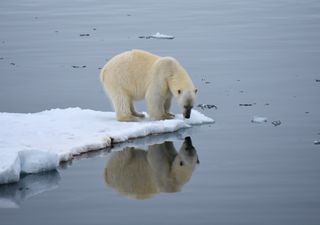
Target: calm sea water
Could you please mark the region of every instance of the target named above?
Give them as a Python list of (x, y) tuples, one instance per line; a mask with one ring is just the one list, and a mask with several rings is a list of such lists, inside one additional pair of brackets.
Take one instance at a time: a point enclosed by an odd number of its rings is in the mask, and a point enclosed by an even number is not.
[[(19, 207), (14, 209), (0, 208), (0, 224), (216, 224), (320, 224), (320, 147), (312, 142), (320, 139), (320, 83), (315, 81), (320, 79), (320, 3), (316, 1), (283, 0), (279, 1), (208, 1), (110, 1), (15, 0), (0, 2), (0, 112), (35, 112), (51, 108), (79, 107), (108, 111), (112, 110), (99, 83), (99, 69), (112, 56), (126, 50), (140, 48), (162, 55), (175, 56), (189, 72), (199, 90), (198, 103), (215, 104), (219, 108), (202, 111), (207, 115), (215, 119), (215, 124), (195, 127), (181, 133), (134, 141), (147, 154), (148, 146), (171, 140), (178, 152), (185, 136), (190, 136), (200, 162), (195, 167), (188, 180), (179, 187), (180, 191), (167, 193), (165, 189), (142, 200), (137, 200), (114, 186), (105, 183), (105, 169), (113, 153), (133, 144), (120, 145), (114, 150), (85, 155), (68, 164), (62, 165), (58, 171), (26, 176), (17, 184), (0, 186), (0, 198), (6, 206)], [(157, 32), (175, 36), (174, 40), (139, 39), (140, 35), (150, 35)], [(254, 115), (268, 117), (268, 123), (254, 124), (250, 122)], [(279, 120), (282, 125), (274, 127), (270, 122)], [(138, 108), (144, 110), (144, 104), (140, 103)], [(253, 104), (246, 107), (238, 104)]]

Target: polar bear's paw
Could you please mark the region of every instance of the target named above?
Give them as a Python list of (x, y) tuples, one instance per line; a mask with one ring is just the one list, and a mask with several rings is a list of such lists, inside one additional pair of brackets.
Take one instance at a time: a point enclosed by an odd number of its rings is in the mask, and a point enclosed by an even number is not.
[(143, 113), (135, 112), (134, 111), (133, 116), (141, 118), (144, 118), (145, 116)]
[(175, 115), (167, 112), (168, 113), (165, 113), (166, 120), (167, 119), (174, 119), (175, 117)]
[(132, 115), (126, 115), (122, 114), (124, 115), (117, 115), (117, 120), (121, 122), (136, 122), (141, 121), (138, 119), (140, 118)]

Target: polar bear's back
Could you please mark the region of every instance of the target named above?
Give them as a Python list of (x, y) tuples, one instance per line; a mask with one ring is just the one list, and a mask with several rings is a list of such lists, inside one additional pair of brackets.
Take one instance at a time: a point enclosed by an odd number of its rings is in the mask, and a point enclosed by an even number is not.
[(124, 88), (124, 91), (132, 96), (135, 96), (139, 99), (144, 97), (150, 78), (150, 70), (155, 61), (159, 59), (160, 57), (145, 51), (139, 50), (130, 50), (132, 51), (127, 51), (115, 56), (110, 60), (107, 63), (103, 68), (100, 75), (101, 82), (102, 82), (108, 91), (113, 91), (114, 88)]

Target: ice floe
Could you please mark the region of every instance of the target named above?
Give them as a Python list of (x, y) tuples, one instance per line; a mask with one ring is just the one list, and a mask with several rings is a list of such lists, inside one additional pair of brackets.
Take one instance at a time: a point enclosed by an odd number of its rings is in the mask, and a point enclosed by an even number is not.
[(183, 119), (182, 114), (176, 115), (176, 119), (170, 120), (154, 121), (146, 120), (138, 122), (118, 122), (115, 118), (115, 112), (105, 112), (76, 108), (69, 108), (65, 109), (54, 109), (36, 113), (0, 113), (0, 183), (9, 183), (18, 181), (20, 178), (20, 173), (34, 173), (53, 169), (57, 167), (59, 162), (69, 160), (76, 155), (93, 150), (96, 150), (111, 146), (112, 142), (117, 143), (127, 141), (128, 139), (147, 136), (146, 135), (170, 132), (189, 127), (194, 124), (213, 123), (213, 119), (207, 117), (195, 110), (192, 111), (190, 119)]

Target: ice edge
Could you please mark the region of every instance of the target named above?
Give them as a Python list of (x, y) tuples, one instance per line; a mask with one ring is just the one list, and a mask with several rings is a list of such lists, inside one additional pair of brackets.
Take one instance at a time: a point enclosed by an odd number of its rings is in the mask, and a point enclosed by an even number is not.
[[(129, 129), (120, 128), (120, 132), (116, 131), (104, 135), (97, 139), (93, 140), (59, 151), (55, 148), (52, 152), (48, 149), (29, 148), (25, 149), (21, 147), (17, 152), (10, 152), (10, 149), (6, 149), (1, 146), (1, 139), (0, 142), (0, 184), (19, 182), (21, 173), (36, 173), (55, 169), (59, 166), (59, 162), (71, 160), (76, 156), (87, 152), (99, 150), (110, 147), (115, 143), (127, 142), (128, 140), (156, 134), (175, 132), (183, 128), (188, 128), (195, 125), (214, 123), (214, 120), (193, 109), (191, 119), (183, 119), (181, 114), (176, 115), (176, 118), (172, 120), (131, 122), (127, 124), (130, 125)], [(12, 116), (16, 121), (18, 117), (23, 120), (27, 117), (39, 117), (51, 115), (49, 117), (53, 120), (53, 117), (61, 118), (57, 115), (66, 114), (62, 116), (67, 123), (68, 115), (69, 113), (72, 118), (73, 113), (81, 118), (84, 115), (90, 118), (104, 114), (114, 117), (114, 113), (108, 112), (100, 112), (87, 109), (73, 108), (69, 108), (65, 109), (56, 109), (48, 110), (37, 113), (20, 114), (18, 113), (0, 113), (0, 121), (8, 120)], [(118, 124), (124, 125), (127, 123), (122, 123), (118, 122), (113, 118), (110, 126), (117, 127)], [(11, 163), (3, 163), (10, 156), (11, 157)], [(89, 131), (88, 132), (88, 136), (90, 136)]]

